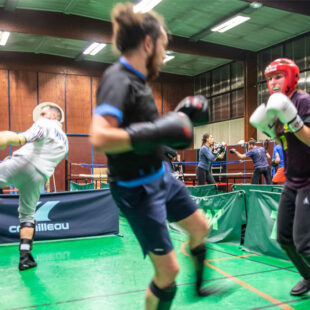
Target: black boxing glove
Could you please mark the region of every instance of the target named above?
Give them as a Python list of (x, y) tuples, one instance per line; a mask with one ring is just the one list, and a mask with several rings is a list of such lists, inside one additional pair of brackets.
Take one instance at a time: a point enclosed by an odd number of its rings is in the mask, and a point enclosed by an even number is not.
[(207, 100), (204, 96), (200, 95), (195, 95), (197, 96), (190, 96), (186, 97), (179, 103), (175, 109), (176, 112), (182, 112), (186, 114), (190, 119), (192, 122), (194, 126), (196, 126), (208, 123), (209, 119), (208, 101)]
[(193, 128), (190, 119), (183, 113), (172, 112), (152, 122), (148, 122), (134, 123), (125, 128), (130, 137), (132, 146), (134, 151), (139, 154), (143, 154), (148, 153), (156, 148), (160, 145), (166, 145), (175, 149), (186, 149), (192, 144), (193, 138)]
[(215, 148), (213, 153), (217, 155), (223, 153), (225, 153), (226, 149), (226, 143), (222, 142), (223, 143), (219, 143), (215, 144)]
[(172, 148), (165, 145), (166, 146), (161, 147), (163, 148), (164, 155), (168, 157), (171, 160), (175, 157), (177, 156), (177, 151), (173, 149)]
[(237, 153), (236, 149), (232, 148), (231, 150), (230, 148), (230, 153), (235, 154)]

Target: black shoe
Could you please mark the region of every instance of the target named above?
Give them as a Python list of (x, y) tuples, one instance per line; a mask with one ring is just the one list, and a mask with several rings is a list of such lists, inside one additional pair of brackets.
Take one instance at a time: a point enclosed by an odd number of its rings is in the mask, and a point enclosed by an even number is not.
[(196, 292), (198, 296), (202, 297), (206, 297), (212, 295), (221, 295), (222, 291), (219, 287), (215, 287), (210, 285), (204, 286), (202, 288), (202, 281), (197, 281), (196, 284)]
[(212, 295), (218, 294), (219, 292), (219, 290), (215, 288), (208, 288), (204, 287), (206, 288), (200, 288), (196, 290), (196, 291), (198, 295), (198, 296), (202, 297), (206, 297)]
[(34, 259), (31, 253), (20, 253), (20, 259), (19, 266), (19, 270), (23, 271), (24, 270), (38, 266)]
[(310, 280), (303, 279), (297, 283), (292, 289), (290, 292), (291, 295), (296, 296), (300, 296), (306, 293), (310, 290)]

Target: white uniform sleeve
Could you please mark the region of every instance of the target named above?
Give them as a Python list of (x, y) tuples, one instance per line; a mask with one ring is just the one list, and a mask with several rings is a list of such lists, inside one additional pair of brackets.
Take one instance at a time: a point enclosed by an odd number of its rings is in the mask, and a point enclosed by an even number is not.
[(44, 130), (43, 126), (42, 126), (37, 122), (36, 122), (26, 131), (22, 133), (24, 135), (27, 142), (27, 143), (36, 141), (43, 138), (45, 130)]

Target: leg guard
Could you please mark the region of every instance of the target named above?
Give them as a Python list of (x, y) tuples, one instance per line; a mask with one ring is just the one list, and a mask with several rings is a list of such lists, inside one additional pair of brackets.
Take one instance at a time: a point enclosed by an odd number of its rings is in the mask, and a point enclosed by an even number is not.
[(35, 223), (26, 222), (24, 222), (20, 224), (20, 229), (27, 227), (34, 228), (34, 231), (32, 239), (28, 239), (24, 238), (20, 240), (20, 248), (19, 246), (20, 255), (19, 270), (25, 270), (37, 266), (37, 264), (34, 259), (31, 253), (33, 240), (35, 232)]
[(161, 289), (152, 281), (149, 286), (151, 291), (159, 300), (158, 306), (157, 306), (156, 310), (169, 310), (171, 306), (173, 299), (176, 293), (177, 288), (174, 282), (173, 285), (163, 289)]
[(298, 284), (294, 286), (290, 292), (291, 295), (296, 296), (300, 296), (306, 293), (310, 290), (310, 268), (307, 263), (303, 256), (297, 252), (295, 247), (294, 244), (280, 244), (282, 248), (286, 253), (300, 273), (303, 278), (302, 280), (297, 283)]

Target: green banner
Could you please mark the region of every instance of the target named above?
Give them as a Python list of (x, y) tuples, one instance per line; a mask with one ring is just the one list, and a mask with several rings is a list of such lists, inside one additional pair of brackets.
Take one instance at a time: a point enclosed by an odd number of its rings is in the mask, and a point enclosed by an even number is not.
[(272, 184), (268, 185), (264, 184), (260, 185), (261, 184), (235, 184), (231, 187), (233, 191), (237, 191), (244, 190), (247, 198), (249, 195), (249, 191), (251, 190), (255, 190), (271, 192), (276, 191), (276, 189), (284, 188), (283, 187), (283, 185), (278, 185)]
[(103, 188), (109, 188), (109, 184), (107, 183), (102, 182), (100, 185), (101, 190)]
[(283, 186), (277, 185), (273, 187), (272, 192), (281, 193), (283, 189)]
[(249, 197), (247, 201), (248, 222), (245, 235), (244, 246), (245, 250), (270, 256), (282, 259), (288, 259), (277, 242), (277, 221), (278, 207), (281, 194), (279, 193), (262, 191), (250, 190)]
[[(207, 240), (210, 242), (219, 242), (240, 245), (241, 235), (242, 213), (244, 213), (245, 207), (244, 193), (241, 191), (209, 196), (207, 197), (192, 197), (195, 202), (199, 205), (201, 212), (203, 212), (207, 218), (209, 223), (212, 227)], [(168, 226), (175, 231), (183, 232), (177, 225), (172, 223)]]
[(76, 191), (85, 190), (94, 189), (94, 183), (82, 184), (80, 184), (70, 181), (70, 191)]
[(217, 191), (216, 184), (212, 184), (210, 185), (192, 186), (188, 186), (187, 188), (189, 191), (191, 196), (200, 197), (208, 196), (217, 194)]

